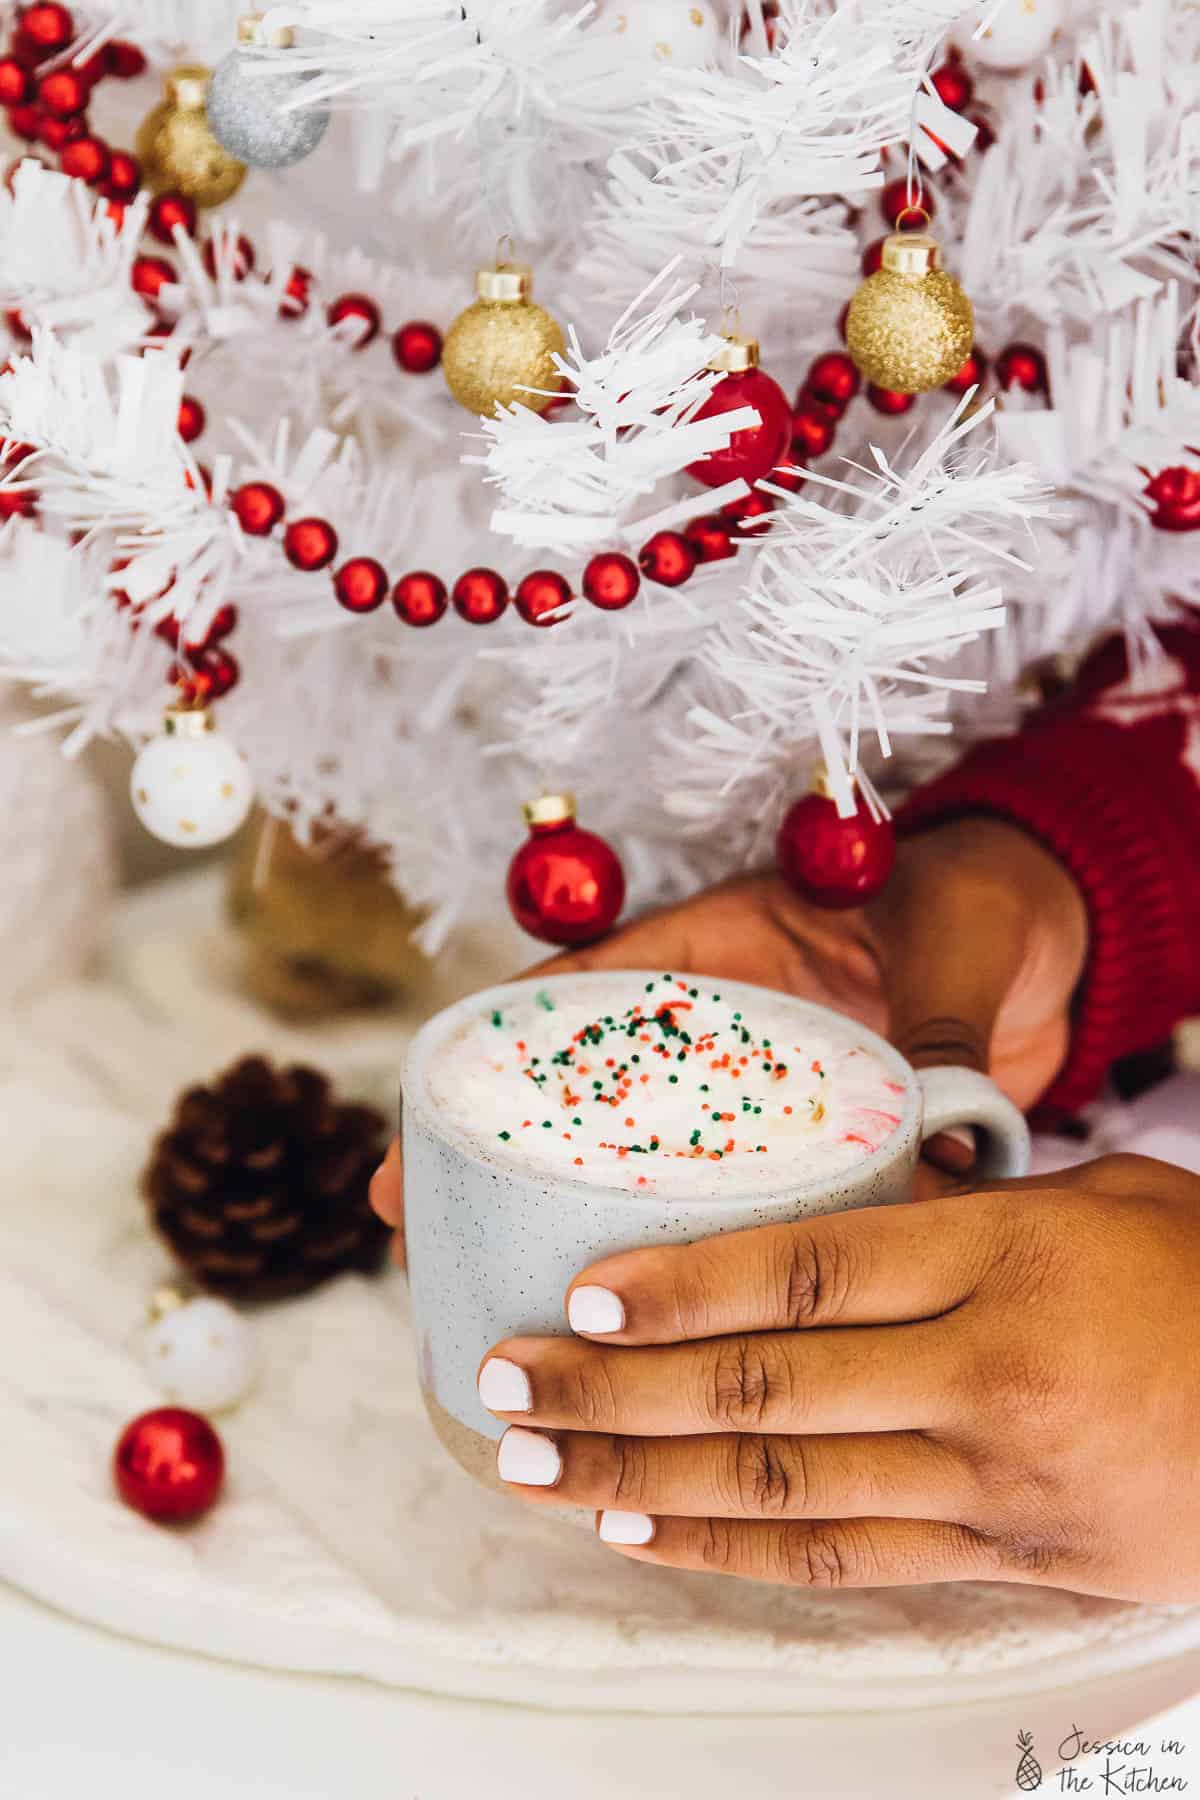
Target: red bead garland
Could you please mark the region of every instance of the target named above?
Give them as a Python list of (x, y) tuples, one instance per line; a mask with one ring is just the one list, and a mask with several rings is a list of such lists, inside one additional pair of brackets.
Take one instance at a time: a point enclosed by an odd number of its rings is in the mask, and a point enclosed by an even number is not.
[(1200, 471), (1186, 466), (1173, 466), (1162, 470), (1151, 478), (1143, 492), (1155, 503), (1150, 522), (1158, 529), (1170, 532), (1189, 532), (1200, 528)]
[(254, 481), (245, 484), (232, 495), (230, 504), (244, 531), (252, 537), (268, 537), (283, 520), (286, 508), (283, 495), (272, 484), (262, 481)]
[(699, 563), (706, 564), (734, 557), (737, 553), (729, 520), (721, 515), (709, 515), (697, 519), (688, 525), (685, 535)]
[(143, 255), (135, 259), (131, 272), (131, 285), (136, 292), (149, 302), (156, 302), (164, 287), (175, 285), (177, 273), (171, 263), (160, 257)]
[(394, 357), (399, 367), (409, 373), (426, 373), (437, 367), (441, 359), (443, 343), (442, 335), (436, 326), (424, 321), (413, 321), (402, 326), (395, 332), (392, 341)]
[(561, 610), (572, 598), (570, 585), (562, 575), (554, 571), (540, 570), (527, 575), (519, 584), (514, 596), (514, 603), (520, 616), (529, 624), (545, 628), (560, 622), (563, 615)]
[(96, 185), (105, 180), (109, 173), (111, 158), (107, 145), (100, 139), (92, 135), (81, 135), (63, 145), (60, 155), (60, 167), (63, 173), (83, 181), (89, 185)]
[(338, 535), (329, 523), (319, 518), (311, 517), (289, 523), (284, 536), (284, 549), (289, 561), (299, 570), (310, 573), (328, 567), (336, 557), (339, 545)]
[(407, 574), (398, 581), (393, 591), (392, 604), (399, 618), (411, 627), (423, 628), (436, 624), (448, 610), (449, 598), (445, 584), (438, 576), (426, 571), (415, 571)]
[(996, 381), (1003, 392), (1015, 387), (1029, 393), (1048, 392), (1048, 377), (1045, 359), (1041, 351), (1034, 345), (1018, 342), (1009, 345), (996, 359)]
[(835, 423), (828, 415), (817, 411), (812, 404), (800, 406), (793, 414), (791, 421), (793, 455), (803, 462), (825, 454), (833, 445), (835, 434)]
[(73, 118), (85, 111), (90, 98), (90, 85), (75, 69), (61, 68), (43, 77), (37, 86), (37, 101), (51, 116), (65, 120)]
[(819, 355), (812, 364), (805, 382), (804, 390), (820, 401), (843, 410), (852, 402), (861, 389), (861, 375), (849, 354), (834, 351)]
[(225, 1461), (221, 1441), (212, 1426), (202, 1416), (182, 1408), (164, 1406), (134, 1419), (123, 1431), (114, 1452), (113, 1471), (116, 1487), (124, 1502), (155, 1522), (178, 1523), (195, 1519), (214, 1505), (224, 1481)]
[(136, 157), (124, 151), (113, 151), (110, 155), (108, 173), (101, 190), (106, 197), (115, 202), (126, 204), (135, 199), (142, 185), (142, 173), (140, 163)]
[(974, 387), (980, 386), (986, 381), (988, 370), (988, 359), (978, 346), (974, 346), (970, 355), (956, 375), (945, 384), (945, 390), (956, 395), (962, 395)]
[(382, 318), (379, 307), (368, 295), (352, 292), (341, 297), (328, 308), (327, 319), (330, 327), (336, 328), (350, 321), (356, 325), (354, 330), (347, 329), (344, 334), (346, 341), (353, 350), (362, 351), (378, 336), (382, 326)]
[(206, 411), (201, 402), (193, 396), (184, 395), (180, 404), (177, 425), (178, 432), (183, 441), (190, 444), (195, 441), (203, 434), (207, 423)]
[(76, 31), (72, 15), (66, 6), (43, 0), (43, 3), (29, 5), (19, 17), (17, 35), (19, 46), (41, 61), (63, 50), (73, 41)]
[(198, 208), (194, 200), (183, 194), (168, 192), (155, 196), (148, 215), (148, 229), (159, 242), (169, 246), (174, 245), (176, 228), (181, 228), (190, 238), (195, 235), (198, 222)]
[(654, 534), (642, 548), (638, 558), (640, 569), (646, 578), (664, 586), (673, 587), (681, 585), (691, 577), (697, 565), (696, 552), (683, 535), (676, 531), (664, 530)]
[(452, 592), (452, 603), (459, 616), (469, 623), (476, 625), (491, 624), (507, 610), (509, 596), (506, 582), (499, 574), (489, 568), (473, 568), (460, 576)]
[(284, 296), (279, 309), (282, 318), (299, 319), (308, 313), (311, 303), (311, 291), (314, 279), (312, 272), (300, 266), (292, 269), (284, 289)]
[(9, 108), (24, 107), (30, 100), (34, 91), (34, 78), (31, 72), (11, 55), (0, 57), (0, 105)]
[(639, 593), (641, 582), (639, 570), (631, 558), (621, 552), (603, 552), (591, 558), (585, 569), (582, 582), (583, 592), (588, 601), (602, 610), (611, 611), (621, 610), (630, 605)]
[(362, 614), (374, 611), (382, 605), (388, 594), (389, 578), (386, 569), (375, 558), (360, 556), (349, 559), (338, 571), (333, 582), (338, 604), (351, 613)]
[(916, 395), (883, 389), (869, 383), (866, 391), (869, 404), (878, 412), (886, 416), (900, 416), (911, 410), (916, 401)]

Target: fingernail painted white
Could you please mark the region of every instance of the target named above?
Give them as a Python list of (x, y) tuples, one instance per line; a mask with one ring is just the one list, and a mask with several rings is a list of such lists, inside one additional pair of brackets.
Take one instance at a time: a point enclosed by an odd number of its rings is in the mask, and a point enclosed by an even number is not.
[(568, 1319), (572, 1329), (580, 1333), (601, 1335), (618, 1332), (624, 1329), (626, 1315), (624, 1306), (618, 1295), (600, 1286), (584, 1286), (573, 1290), (568, 1302)]
[(481, 1403), (489, 1410), (495, 1412), (531, 1412), (533, 1404), (531, 1384), (527, 1375), (518, 1365), (506, 1359), (492, 1357), (484, 1364), (478, 1379), (478, 1392)]
[(609, 1544), (634, 1547), (648, 1545), (655, 1535), (655, 1522), (650, 1516), (640, 1513), (610, 1510), (602, 1513), (599, 1526), (599, 1535), (602, 1541)]
[(562, 1460), (556, 1444), (544, 1434), (518, 1427), (510, 1427), (500, 1442), (497, 1459), (497, 1471), (502, 1480), (522, 1485), (549, 1487), (557, 1482), (562, 1472)]

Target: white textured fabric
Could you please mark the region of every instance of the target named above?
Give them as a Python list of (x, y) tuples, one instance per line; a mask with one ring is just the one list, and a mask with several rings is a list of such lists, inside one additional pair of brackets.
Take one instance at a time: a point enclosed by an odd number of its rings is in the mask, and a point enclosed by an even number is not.
[[(423, 1418), (407, 1331), (403, 1278), (346, 1279), (314, 1297), (259, 1313), (265, 1372), (256, 1396), (222, 1425), (231, 1461), (227, 1497), (209, 1518), (184, 1532), (154, 1528), (117, 1503), (109, 1486), (108, 1457), (122, 1423), (159, 1399), (133, 1353), (146, 1297), (168, 1264), (144, 1227), (136, 1180), (151, 1135), (179, 1086), (254, 1048), (317, 1058), (355, 1092), (391, 1104), (403, 1033), (394, 1023), (298, 1035), (268, 1024), (232, 993), (211, 877), (190, 877), (125, 905), (104, 977), (51, 994), (24, 1015), (20, 1032), (0, 1029), (0, 1575), (65, 1611), (135, 1636), (232, 1660), (545, 1705), (656, 1710), (860, 1710), (1022, 1692), (1155, 1659), (1200, 1643), (1200, 1610), (1140, 1608), (995, 1584), (813, 1596), (629, 1565), (579, 1532), (477, 1488), (443, 1456)], [(466, 988), (500, 973), (516, 947), (499, 943), (458, 965), (454, 985)]]

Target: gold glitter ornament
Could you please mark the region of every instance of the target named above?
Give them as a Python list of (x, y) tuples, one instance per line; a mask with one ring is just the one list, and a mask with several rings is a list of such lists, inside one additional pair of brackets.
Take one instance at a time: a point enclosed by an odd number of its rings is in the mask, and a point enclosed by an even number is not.
[(235, 196), (245, 179), (248, 167), (229, 154), (218, 141), (209, 125), (206, 108), (211, 75), (207, 67), (187, 65), (174, 69), (165, 79), (163, 100), (149, 113), (138, 134), (136, 146), (146, 184), (154, 193), (175, 192), (184, 194), (202, 208), (217, 207)]
[(973, 349), (974, 319), (972, 304), (957, 280), (939, 268), (938, 242), (925, 232), (896, 232), (885, 240), (880, 269), (865, 279), (850, 304), (846, 330), (848, 351), (862, 376), (875, 386), (895, 393), (914, 394), (937, 390), (958, 373)]
[(552, 358), (566, 348), (561, 326), (542, 308), (532, 302), (532, 272), (524, 266), (506, 263), (478, 271), (476, 279), (477, 300), (455, 319), (445, 339), (441, 364), (450, 392), (463, 407), (474, 414), (492, 417), (497, 405), (520, 404), (540, 414), (561, 390), (563, 378)]

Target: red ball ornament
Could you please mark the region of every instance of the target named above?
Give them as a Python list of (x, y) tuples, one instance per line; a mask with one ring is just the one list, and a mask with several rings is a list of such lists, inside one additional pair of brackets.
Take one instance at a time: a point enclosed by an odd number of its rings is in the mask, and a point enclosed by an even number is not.
[(489, 568), (473, 568), (460, 576), (452, 591), (452, 603), (457, 613), (466, 621), (475, 625), (487, 625), (499, 619), (506, 610), (509, 598), (507, 584), (502, 576)]
[(177, 427), (180, 436), (184, 442), (189, 444), (196, 441), (202, 434), (205, 429), (207, 421), (206, 411), (201, 402), (193, 396), (183, 395), (179, 409)]
[(953, 111), (962, 112), (971, 102), (974, 95), (973, 82), (965, 66), (958, 60), (948, 60), (933, 71), (930, 78), (931, 84), (944, 105)]
[(436, 624), (446, 613), (449, 603), (447, 589), (439, 577), (427, 571), (415, 571), (407, 574), (398, 581), (392, 595), (392, 603), (398, 617), (405, 623), (413, 627), (422, 628)]
[(60, 153), (60, 168), (64, 174), (81, 180), (90, 185), (97, 185), (106, 179), (110, 171), (111, 156), (107, 145), (100, 139), (91, 135), (82, 135), (64, 145)]
[(721, 508), (721, 512), (743, 533), (766, 530), (769, 526), (776, 504), (774, 497), (757, 488), (744, 499), (730, 502)]
[(408, 373), (426, 373), (437, 367), (441, 359), (443, 339), (437, 327), (425, 321), (412, 321), (399, 328), (393, 336), (393, 354), (399, 367)]
[(41, 60), (66, 48), (75, 38), (75, 24), (71, 13), (64, 5), (52, 3), (32, 4), (25, 9), (18, 19), (17, 34), (21, 47)]
[(866, 392), (869, 404), (878, 412), (886, 416), (900, 416), (911, 410), (916, 400), (916, 395), (883, 389), (869, 383)]
[(125, 1503), (155, 1522), (180, 1523), (195, 1519), (209, 1509), (217, 1499), (224, 1479), (225, 1461), (220, 1438), (206, 1419), (181, 1407), (165, 1407), (140, 1415), (125, 1428), (114, 1451), (113, 1470), (116, 1487)]
[(875, 820), (860, 797), (855, 814), (846, 820), (839, 817), (836, 804), (823, 782), (791, 806), (781, 825), (775, 851), (780, 873), (792, 888), (813, 905), (834, 911), (863, 905), (882, 891), (891, 873), (895, 858), (895, 836), (891, 820)]
[(546, 628), (562, 621), (561, 609), (570, 602), (572, 595), (570, 585), (562, 575), (556, 572), (543, 570), (531, 573), (521, 580), (514, 596), (514, 603), (519, 614), (530, 625)]
[(1171, 532), (1189, 532), (1200, 528), (1200, 471), (1186, 466), (1171, 466), (1152, 476), (1143, 492), (1155, 503), (1150, 522), (1158, 529)]
[(360, 556), (349, 559), (338, 571), (334, 580), (335, 593), (339, 605), (349, 612), (356, 614), (370, 613), (380, 607), (387, 596), (390, 583), (386, 569), (374, 558)]
[(343, 335), (350, 347), (357, 351), (364, 350), (378, 335), (382, 325), (381, 313), (375, 302), (368, 296), (357, 292), (341, 296), (329, 307), (327, 317), (329, 325), (335, 328), (343, 325), (345, 321), (352, 321), (352, 325), (347, 326)]
[(68, 144), (87, 135), (85, 124), (81, 118), (61, 119), (40, 111), (37, 135), (42, 144), (57, 154)]
[(289, 561), (302, 572), (312, 573), (329, 566), (337, 555), (339, 541), (336, 531), (329, 523), (319, 518), (311, 517), (292, 522), (284, 534), (284, 549)]
[(89, 84), (79, 71), (69, 68), (60, 68), (44, 76), (38, 84), (37, 101), (53, 117), (66, 120), (77, 116), (85, 110), (91, 97)]
[(156, 196), (151, 205), (148, 217), (149, 230), (158, 241), (169, 246), (174, 243), (176, 228), (181, 228), (188, 237), (194, 237), (198, 221), (198, 209), (194, 200), (180, 193), (168, 192)]
[(307, 314), (311, 303), (311, 293), (314, 277), (310, 270), (296, 265), (292, 270), (285, 285), (279, 309), (280, 318), (297, 319)]
[(902, 177), (887, 184), (880, 192), (880, 205), (883, 216), (893, 231), (923, 228), (922, 213), (926, 216), (926, 221), (933, 219), (935, 208), (933, 198), (922, 190), (919, 203), (913, 198), (907, 177)]
[(805, 391), (819, 401), (843, 411), (859, 393), (861, 386), (861, 376), (850, 356), (842, 352), (827, 352), (816, 358), (810, 368), (805, 384)]
[(24, 105), (11, 108), (8, 114), (8, 124), (13, 134), (26, 142), (33, 142), (39, 138), (42, 119), (41, 111), (32, 105)]
[(976, 345), (957, 374), (944, 384), (947, 392), (961, 396), (976, 386), (982, 386), (986, 380), (988, 371), (988, 358)]
[(131, 281), (134, 291), (151, 303), (157, 302), (162, 290), (176, 283), (176, 271), (170, 262), (158, 256), (141, 255), (132, 264)]
[(633, 602), (640, 590), (641, 578), (637, 565), (627, 556), (617, 551), (595, 555), (586, 566), (582, 582), (583, 593), (592, 604), (604, 610), (621, 610)]
[(242, 485), (231, 497), (230, 504), (243, 530), (251, 537), (268, 537), (283, 520), (285, 510), (284, 497), (276, 487), (264, 481), (254, 481)]
[(531, 835), (512, 858), (507, 881), (507, 899), (517, 923), (534, 938), (562, 947), (579, 947), (607, 934), (619, 916), (625, 900), (625, 877), (619, 858), (604, 839), (577, 826), (575, 802), (570, 795), (545, 796), (525, 809)]
[(688, 465), (688, 473), (707, 487), (717, 487), (739, 478), (752, 483), (768, 474), (785, 452), (790, 435), (790, 409), (782, 388), (758, 366), (758, 346), (751, 341), (729, 340), (720, 355), (722, 377), (695, 415), (696, 420), (710, 419), (746, 406), (758, 412), (760, 424), (733, 432), (728, 445)]
[[(882, 268), (883, 249), (886, 242), (886, 238), (881, 238), (867, 245), (861, 255), (861, 269), (864, 277), (872, 275)], [(844, 328), (840, 334), (845, 338)]]
[(793, 454), (802, 461), (807, 462), (828, 452), (832, 447), (836, 433), (835, 423), (826, 413), (817, 411), (809, 404), (798, 408), (791, 418), (792, 446)]
[(686, 527), (685, 535), (699, 563), (705, 564), (735, 557), (737, 552), (729, 519), (718, 514), (697, 518)]
[(1026, 343), (1012, 343), (996, 359), (996, 379), (1001, 390), (1006, 392), (1015, 386), (1028, 393), (1048, 392), (1048, 378), (1045, 357), (1036, 346)]
[(642, 548), (638, 558), (640, 569), (647, 579), (668, 587), (680, 586), (691, 577), (697, 565), (697, 553), (682, 534), (672, 531), (661, 531), (654, 534)]
[(135, 199), (141, 188), (142, 178), (141, 166), (137, 158), (125, 151), (111, 152), (108, 174), (102, 190), (106, 197), (112, 201), (126, 204)]
[(22, 107), (28, 103), (34, 91), (34, 79), (30, 71), (11, 55), (0, 57), (0, 105), (7, 107)]

